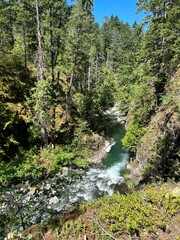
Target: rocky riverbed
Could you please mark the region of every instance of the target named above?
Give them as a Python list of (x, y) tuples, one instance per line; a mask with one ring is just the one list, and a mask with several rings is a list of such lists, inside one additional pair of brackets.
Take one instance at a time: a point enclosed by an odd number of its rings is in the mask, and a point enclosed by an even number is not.
[(92, 159), (89, 159), (91, 166), (88, 170), (79, 169), (75, 169), (64, 167), (62, 173), (55, 173), (45, 177), (45, 179), (23, 182), (17, 185), (8, 186), (4, 185), (1, 187), (0, 212), (0, 217), (1, 221), (0, 228), (1, 235), (0, 239), (4, 239), (8, 232), (19, 232), (37, 223), (43, 222), (49, 219), (53, 216), (63, 211), (69, 211), (75, 208), (80, 203), (83, 201), (97, 198), (106, 195), (112, 195), (115, 191), (119, 191), (124, 182), (122, 174), (129, 159), (129, 155), (127, 150), (122, 148), (120, 138), (122, 138), (124, 134), (124, 126), (118, 125), (115, 129), (111, 129), (110, 137), (114, 141), (105, 141), (104, 146), (100, 148)]
[[(123, 167), (126, 163), (129, 155), (126, 155), (122, 162), (107, 169), (97, 168), (91, 168), (86, 172), (83, 170), (77, 170), (65, 168), (63, 169), (63, 173), (57, 173), (52, 177), (33, 183), (28, 181), (20, 184), (9, 187), (4, 186), (0, 201), (1, 219), (4, 219), (4, 224), (0, 230), (4, 236), (9, 232), (19, 232), (29, 227), (34, 224), (48, 220), (54, 215), (62, 211), (69, 211), (76, 207), (76, 205), (85, 200), (95, 199), (104, 195), (112, 195), (124, 181), (123, 177), (119, 176), (119, 169)], [(9, 220), (10, 218), (13, 222), (10, 228), (7, 228)], [(107, 150), (109, 151), (110, 145)]]

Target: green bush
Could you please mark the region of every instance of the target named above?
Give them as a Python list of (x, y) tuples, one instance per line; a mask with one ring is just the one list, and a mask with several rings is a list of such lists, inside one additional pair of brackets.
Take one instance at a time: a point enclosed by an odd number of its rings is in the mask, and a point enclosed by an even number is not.
[(139, 143), (140, 138), (145, 134), (146, 130), (146, 128), (144, 127), (139, 126), (139, 124), (138, 123), (130, 122), (128, 125), (128, 127), (125, 135), (123, 139), (122, 140), (123, 145), (128, 148), (131, 152), (136, 152), (137, 147)]
[(175, 216), (179, 210), (179, 197), (174, 197), (169, 189), (171, 184), (165, 184), (161, 186), (155, 185), (150, 185), (139, 191), (133, 192), (132, 194), (120, 195), (119, 193), (101, 198), (96, 201), (92, 201), (83, 204), (80, 208), (78, 217), (79, 218), (67, 221), (60, 227), (61, 239), (79, 239), (82, 235), (93, 236), (93, 239), (111, 239), (110, 235), (115, 239), (133, 239), (137, 237), (140, 240), (144, 233), (149, 234), (153, 233), (153, 234), (157, 235), (159, 230), (165, 230), (174, 215)]
[(43, 174), (47, 173), (51, 171), (60, 171), (63, 166), (70, 166), (74, 165), (74, 166), (83, 168), (87, 167), (87, 163), (86, 159), (87, 159), (89, 155), (89, 151), (86, 149), (78, 149), (73, 146), (64, 145), (60, 146), (56, 146), (54, 149), (50, 146), (39, 151), (35, 148), (28, 151), (26, 151), (20, 148), (19, 153), (15, 156), (14, 160), (8, 163), (1, 161), (0, 164), (0, 181), (11, 181), (16, 179), (17, 182), (27, 178), (36, 178), (43, 176)]
[(58, 146), (50, 152), (52, 153), (50, 154), (49, 155), (49, 162), (52, 168), (52, 170), (60, 170), (62, 166), (75, 165), (78, 167), (86, 167), (87, 165), (86, 157), (87, 158), (85, 151), (68, 146)]
[(8, 162), (10, 163), (0, 162), (0, 181), (10, 181), (14, 179), (15, 180), (16, 179), (17, 181), (25, 178), (38, 177), (39, 177), (43, 174), (45, 170), (42, 165), (39, 164), (38, 159), (38, 152), (36, 148), (26, 151), (19, 149), (19, 154), (15, 156), (14, 161)]

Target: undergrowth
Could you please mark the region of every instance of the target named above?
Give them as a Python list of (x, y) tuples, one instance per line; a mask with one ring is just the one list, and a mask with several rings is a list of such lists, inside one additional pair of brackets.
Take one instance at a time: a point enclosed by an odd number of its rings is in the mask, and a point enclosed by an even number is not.
[[(94, 201), (87, 202), (83, 204), (77, 209), (72, 212), (59, 214), (49, 221), (43, 224), (37, 225), (26, 230), (18, 236), (18, 239), (26, 239), (39, 240), (43, 239), (60, 240), (82, 240), (86, 239), (91, 240), (108, 240), (112, 239), (117, 240), (126, 240), (135, 239), (143, 240), (158, 239), (179, 240), (180, 234), (179, 228), (180, 218), (180, 188), (178, 184), (173, 182), (171, 182), (164, 184), (155, 184), (147, 185), (140, 190), (126, 195), (122, 195), (118, 193), (111, 196), (106, 196)], [(37, 236), (41, 231), (41, 236), (37, 238)]]
[(3, 181), (11, 183), (11, 182), (16, 183), (21, 182), (22, 180), (42, 177), (47, 174), (51, 172), (61, 171), (63, 166), (71, 166), (79, 168), (83, 168), (87, 167), (87, 159), (91, 152), (87, 149), (80, 149), (74, 148), (70, 146), (64, 145), (54, 147), (53, 149), (50, 145), (46, 148), (39, 150), (35, 148), (28, 151), (23, 151), (25, 150), (20, 149), (19, 153), (15, 156), (13, 161), (7, 163), (2, 161), (0, 163), (0, 182), (4, 182)]
[(133, 239), (133, 237), (137, 237), (139, 239), (147, 234), (153, 234), (157, 236), (159, 230), (165, 232), (170, 220), (173, 216), (177, 215), (180, 209), (180, 197), (174, 196), (172, 191), (167, 190), (167, 184), (160, 187), (151, 185), (146, 187), (141, 191), (126, 195), (120, 195), (119, 193), (101, 198), (94, 202), (90, 202), (86, 203), (80, 207), (81, 215), (75, 220), (68, 220), (59, 230), (59, 235), (57, 239), (83, 239), (83, 236), (92, 236), (88, 239), (104, 240), (109, 239)]

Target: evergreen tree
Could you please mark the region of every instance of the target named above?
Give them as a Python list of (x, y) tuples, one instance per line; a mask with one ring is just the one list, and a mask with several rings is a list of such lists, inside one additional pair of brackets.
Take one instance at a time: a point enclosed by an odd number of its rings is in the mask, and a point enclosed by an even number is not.
[[(86, 9), (82, 8), (81, 2), (77, 1), (73, 6), (72, 12), (67, 25), (66, 34), (67, 34), (66, 39), (65, 53), (61, 56), (60, 60), (60, 64), (62, 65), (64, 71), (69, 78), (69, 86), (70, 92), (74, 86), (76, 90), (81, 92), (86, 91), (88, 83), (87, 82), (88, 71), (89, 59), (89, 54), (93, 40), (93, 31), (94, 27), (93, 18), (91, 12), (87, 11)], [(66, 65), (63, 64), (66, 63)]]
[(146, 62), (149, 66), (149, 70), (148, 74), (157, 78), (153, 83), (156, 91), (157, 101), (159, 105), (160, 101), (161, 94), (167, 81), (176, 68), (178, 64), (180, 56), (179, 53), (179, 44), (180, 20), (179, 16), (180, 12), (180, 0), (170, 1), (165, 0), (157, 1), (153, 0), (148, 2), (141, 0), (137, 2), (139, 6), (139, 10), (144, 10), (149, 13), (148, 17), (148, 21), (149, 27), (146, 33), (142, 50), (142, 54), (141, 59)]
[(15, 0), (7, 1), (3, 0), (1, 1), (0, 2), (0, 27), (1, 25), (0, 32), (0, 40), (1, 38), (0, 44), (1, 54), (6, 53), (7, 53), (13, 48), (14, 44), (14, 23), (16, 19), (16, 7), (17, 1)]
[(60, 103), (59, 78), (59, 70), (56, 71), (58, 55), (62, 52), (63, 48), (63, 44), (62, 40), (63, 30), (67, 16), (67, 7), (65, 1), (43, 1), (35, 0), (36, 13), (37, 35), (38, 44), (37, 49), (37, 82), (36, 87), (32, 96), (32, 100), (30, 102), (30, 107), (34, 126), (35, 126), (39, 129), (43, 146), (48, 144), (50, 142), (54, 143), (55, 135), (55, 115), (57, 104), (62, 104)]
[(163, 0), (159, 1), (153, 0), (150, 1), (140, 0), (136, 3), (139, 5), (139, 11), (143, 10), (147, 13), (146, 22), (144, 23), (148, 24), (148, 28), (142, 40), (142, 43), (137, 55), (136, 68), (134, 68), (133, 74), (136, 80), (135, 84), (133, 86), (132, 97), (129, 106), (128, 126), (126, 136), (124, 140), (125, 145), (133, 148), (133, 152), (136, 152), (136, 148), (138, 145), (140, 139), (145, 132), (145, 128), (149, 122), (153, 113), (158, 109), (162, 101), (162, 96), (164, 93), (165, 87), (173, 73), (178, 67), (180, 57), (179, 52), (179, 43), (180, 21), (179, 23), (180, 4), (180, 0), (170, 1)]

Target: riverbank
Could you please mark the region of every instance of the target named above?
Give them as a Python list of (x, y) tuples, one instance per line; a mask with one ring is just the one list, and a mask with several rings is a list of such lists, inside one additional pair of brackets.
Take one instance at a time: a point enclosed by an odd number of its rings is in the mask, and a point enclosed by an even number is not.
[[(124, 134), (124, 129), (123, 125), (116, 124), (111, 128), (109, 137), (110, 141), (105, 140), (102, 145), (102, 140), (99, 150), (94, 151), (94, 156), (88, 160), (89, 167), (81, 168), (63, 166), (60, 172), (51, 173), (42, 179), (21, 183), (17, 185), (13, 185), (4, 190), (2, 195), (0, 207), (4, 220), (3, 219), (4, 224), (1, 230), (4, 231), (4, 237), (9, 231), (5, 227), (12, 223), (11, 227), (13, 231), (19, 232), (35, 224), (43, 222), (64, 211), (71, 211), (78, 205), (84, 201), (96, 199), (105, 195), (112, 195), (115, 191), (119, 191), (124, 180), (124, 178), (120, 175), (128, 161), (128, 152), (123, 149), (120, 140)], [(93, 136), (93, 142), (96, 143), (92, 146), (97, 146), (97, 137)], [(11, 223), (9, 223), (9, 219), (11, 219)]]
[(111, 142), (107, 140), (105, 140), (103, 145), (96, 151), (94, 152), (93, 156), (88, 159), (87, 161), (91, 167), (91, 165), (92, 165), (101, 163), (102, 159), (106, 157), (107, 153), (110, 151), (112, 146), (113, 146), (114, 142), (111, 141)]
[(129, 162), (126, 166), (125, 172), (125, 176), (124, 177), (128, 187), (130, 188), (137, 187), (140, 182), (142, 179), (142, 175), (138, 167), (138, 163), (137, 165), (135, 161), (131, 162)]

